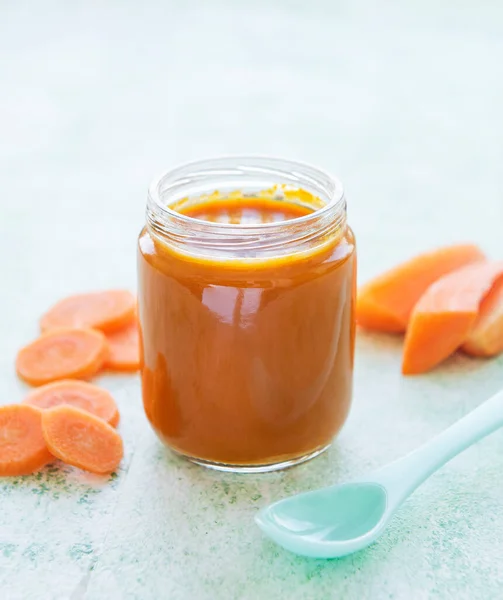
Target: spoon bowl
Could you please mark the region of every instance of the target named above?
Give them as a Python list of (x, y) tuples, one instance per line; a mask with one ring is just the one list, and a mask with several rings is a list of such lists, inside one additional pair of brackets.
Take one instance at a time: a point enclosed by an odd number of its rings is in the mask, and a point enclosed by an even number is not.
[(328, 558), (342, 556), (365, 547), (375, 539), (385, 525), (384, 518), (388, 504), (386, 488), (376, 483), (370, 482), (355, 482), (327, 488), (290, 497), (270, 505), (257, 514), (255, 519), (259, 527), (276, 542), (292, 552), (306, 556)]

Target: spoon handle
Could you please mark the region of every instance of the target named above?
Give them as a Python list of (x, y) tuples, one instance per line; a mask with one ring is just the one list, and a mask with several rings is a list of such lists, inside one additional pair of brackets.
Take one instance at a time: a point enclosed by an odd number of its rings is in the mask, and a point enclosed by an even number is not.
[(390, 508), (395, 508), (432, 474), (452, 458), (476, 442), (503, 426), (503, 391), (500, 391), (440, 434), (422, 446), (400, 459), (374, 472), (372, 479), (387, 488)]

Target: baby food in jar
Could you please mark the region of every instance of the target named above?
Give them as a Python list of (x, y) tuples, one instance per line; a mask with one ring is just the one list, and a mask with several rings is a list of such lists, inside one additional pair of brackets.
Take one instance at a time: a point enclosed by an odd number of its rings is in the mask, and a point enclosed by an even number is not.
[(346, 203), (341, 184), (320, 170), (303, 164), (279, 159), (248, 157), (234, 157), (199, 161), (168, 172), (150, 185), (147, 207), (147, 222), (139, 237), (138, 255), (142, 393), (146, 415), (161, 440), (171, 449), (197, 463), (225, 470), (264, 471), (297, 464), (325, 450), (346, 420), (351, 402), (355, 323), (354, 310), (356, 262), (354, 236), (346, 221)]

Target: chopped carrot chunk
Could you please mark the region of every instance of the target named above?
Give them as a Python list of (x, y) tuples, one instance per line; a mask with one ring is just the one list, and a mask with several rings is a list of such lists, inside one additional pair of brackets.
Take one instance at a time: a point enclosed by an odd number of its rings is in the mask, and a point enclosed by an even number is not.
[(414, 308), (406, 334), (402, 368), (403, 374), (420, 374), (432, 369), (459, 348), (469, 336), (478, 316), (480, 303), (495, 283), (503, 274), (503, 261), (498, 262), (482, 262), (466, 266), (441, 278), (428, 288)]
[(444, 247), (419, 255), (397, 266), (363, 285), (358, 291), (356, 311), (357, 321), (362, 327), (370, 329), (393, 333), (405, 332), (413, 309), (418, 300), (431, 284), (444, 275), (468, 264), (485, 259), (484, 255), (478, 247), (469, 244)]
[(480, 311), (474, 326), (470, 332), (462, 347), (463, 351), (474, 356), (483, 356), (487, 357), (494, 356), (503, 352), (503, 278), (497, 281), (493, 288), (481, 303)]

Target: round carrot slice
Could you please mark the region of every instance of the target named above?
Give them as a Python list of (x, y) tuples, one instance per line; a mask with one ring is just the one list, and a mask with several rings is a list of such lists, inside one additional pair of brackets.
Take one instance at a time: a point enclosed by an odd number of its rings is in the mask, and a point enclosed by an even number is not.
[(29, 474), (37, 471), (50, 462), (54, 458), (49, 451), (45, 442), (42, 432), (41, 420), (42, 414), (39, 409), (29, 405), (15, 404), (0, 407), (0, 476), (13, 476)]
[(94, 473), (101, 474), (111, 473), (118, 467), (123, 456), (123, 445), (121, 437), (117, 431), (103, 420), (87, 412), (69, 405), (61, 405), (42, 412), (42, 429), (45, 441), (52, 454), (66, 463)]
[(19, 376), (31, 385), (39, 385), (66, 378), (84, 379), (93, 375), (100, 370), (106, 359), (108, 352), (108, 344), (103, 333), (89, 329), (62, 329), (46, 333), (20, 350), (17, 356), (16, 369)]
[(60, 328), (74, 327), (83, 328), (92, 328), (107, 332), (115, 331), (124, 327), (134, 320), (136, 307), (136, 297), (127, 290), (108, 290), (110, 291), (97, 292), (75, 295), (64, 299), (57, 303), (41, 317), (40, 324), (42, 332)]
[(119, 331), (107, 335), (110, 351), (107, 359), (105, 363), (105, 368), (121, 371), (137, 371), (139, 368), (140, 357), (139, 342), (139, 334), (137, 322), (136, 321), (127, 327)]
[(116, 427), (119, 421), (119, 413), (118, 408), (111, 394), (106, 390), (90, 383), (70, 379), (50, 383), (34, 390), (23, 400), (23, 404), (27, 404), (38, 407), (43, 410), (64, 404), (74, 406), (90, 413), (106, 421), (111, 425)]

